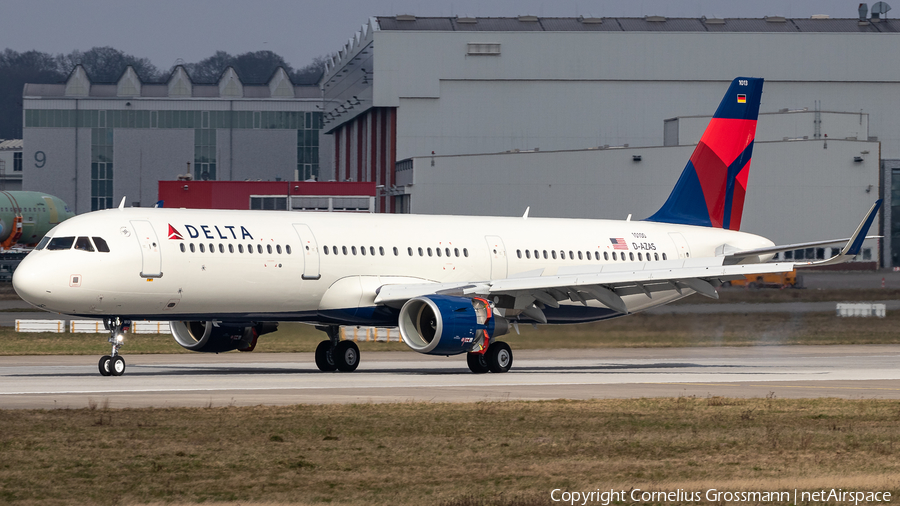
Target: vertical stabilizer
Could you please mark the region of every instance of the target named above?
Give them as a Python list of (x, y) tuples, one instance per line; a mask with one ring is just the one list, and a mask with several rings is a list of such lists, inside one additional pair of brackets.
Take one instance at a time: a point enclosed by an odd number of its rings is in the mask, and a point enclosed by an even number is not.
[(648, 221), (703, 226), (739, 230), (740, 226), (764, 78), (737, 77), (731, 84), (666, 202)]

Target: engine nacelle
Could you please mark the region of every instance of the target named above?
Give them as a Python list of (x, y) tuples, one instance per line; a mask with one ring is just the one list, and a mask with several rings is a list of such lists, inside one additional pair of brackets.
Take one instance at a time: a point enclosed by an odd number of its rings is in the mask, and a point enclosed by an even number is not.
[(453, 355), (471, 351), (482, 344), (485, 337), (493, 338), (507, 333), (510, 328), (506, 319), (494, 313), (488, 302), (483, 299), (434, 295), (412, 298), (404, 304), (399, 315), (399, 329), (405, 343), (415, 351), (426, 354), (441, 355)]
[(210, 321), (171, 321), (170, 328), (173, 336), (178, 344), (191, 351), (217, 353), (235, 350), (246, 351), (252, 351), (256, 344), (256, 339), (261, 335), (277, 330), (277, 322), (271, 322), (228, 324), (223, 323), (215, 324)]

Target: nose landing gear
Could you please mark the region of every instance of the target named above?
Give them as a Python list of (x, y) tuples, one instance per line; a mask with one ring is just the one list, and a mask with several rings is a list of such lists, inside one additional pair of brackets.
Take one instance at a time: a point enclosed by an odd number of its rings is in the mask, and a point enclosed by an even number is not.
[(102, 356), (98, 364), (100, 374), (104, 376), (120, 376), (124, 374), (126, 366), (125, 360), (119, 353), (119, 349), (124, 343), (124, 334), (130, 330), (131, 321), (114, 318), (104, 318), (104, 326), (111, 334), (108, 341), (112, 346), (111, 355)]

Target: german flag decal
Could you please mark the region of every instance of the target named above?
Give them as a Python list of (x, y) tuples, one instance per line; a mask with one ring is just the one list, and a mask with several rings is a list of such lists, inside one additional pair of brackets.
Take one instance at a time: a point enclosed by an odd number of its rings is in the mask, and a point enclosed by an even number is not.
[(737, 97), (737, 102), (742, 104), (746, 103), (746, 95), (744, 94), (738, 94)]

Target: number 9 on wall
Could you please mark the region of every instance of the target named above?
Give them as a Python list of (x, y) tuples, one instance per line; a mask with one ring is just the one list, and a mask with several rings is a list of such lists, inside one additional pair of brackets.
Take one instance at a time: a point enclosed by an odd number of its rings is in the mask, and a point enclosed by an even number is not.
[(35, 162), (35, 168), (44, 168), (46, 161), (46, 154), (42, 151), (37, 151), (34, 156)]

